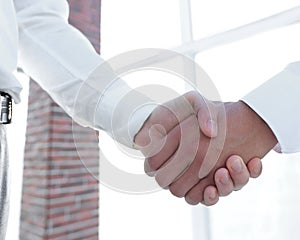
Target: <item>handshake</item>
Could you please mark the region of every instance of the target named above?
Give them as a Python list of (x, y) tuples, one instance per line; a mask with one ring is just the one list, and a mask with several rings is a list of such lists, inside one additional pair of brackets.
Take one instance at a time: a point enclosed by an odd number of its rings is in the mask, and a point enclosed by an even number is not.
[(145, 171), (149, 176), (153, 176), (162, 188), (169, 189), (172, 194), (178, 197), (184, 197), (188, 203), (194, 205), (201, 203), (208, 206), (217, 203), (220, 196), (226, 196), (234, 190), (239, 190), (247, 183), (250, 177), (258, 177), (262, 171), (261, 159), (276, 145), (277, 140), (270, 128), (254, 111), (241, 101), (235, 102), (213, 102), (206, 99), (197, 92), (193, 91), (172, 100), (155, 108), (140, 130), (135, 136), (134, 141), (137, 148), (145, 155)]

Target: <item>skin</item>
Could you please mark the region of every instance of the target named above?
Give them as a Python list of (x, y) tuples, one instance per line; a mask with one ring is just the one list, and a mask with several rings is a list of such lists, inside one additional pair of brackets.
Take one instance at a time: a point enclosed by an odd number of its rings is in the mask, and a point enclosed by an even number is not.
[[(250, 160), (247, 166), (245, 164), (243, 160), (239, 156), (233, 155), (226, 162), (226, 168), (219, 168), (214, 175), (214, 179), (215, 185), (210, 185), (204, 189), (202, 205), (210, 206), (215, 204), (219, 201), (219, 197), (226, 196), (233, 192), (233, 191), (237, 191), (241, 189), (248, 183), (249, 177), (253, 178), (257, 178), (261, 174), (262, 168), (262, 161), (258, 158), (254, 158)], [(236, 160), (241, 161), (242, 167), (241, 171), (237, 171), (236, 162)]]
[[(198, 181), (198, 183), (192, 182), (190, 186), (182, 183), (186, 181), (189, 181), (187, 176), (199, 170), (201, 166), (201, 154), (195, 158), (194, 165), (189, 168), (180, 179), (176, 180), (176, 182), (172, 183), (172, 189), (184, 191), (185, 198), (188, 203), (192, 204), (196, 204), (203, 201), (203, 197), (201, 194), (208, 183), (209, 184), (213, 178), (213, 172), (217, 170), (219, 167), (224, 166), (226, 159), (233, 153), (242, 156), (246, 164), (248, 163), (251, 158), (256, 157), (262, 158), (276, 145), (277, 141), (271, 130), (261, 118), (245, 104), (241, 102), (237, 102), (235, 103), (229, 103), (225, 105), (227, 121), (226, 125), (227, 129), (225, 142), (217, 162), (209, 174), (204, 178)], [(208, 141), (208, 139), (204, 139), (203, 142)], [(200, 141), (200, 145), (205, 144)]]
[[(196, 92), (190, 92), (155, 109), (135, 138), (135, 142), (147, 158), (145, 162), (145, 171), (150, 175), (154, 175), (159, 185), (170, 190), (172, 194), (178, 197), (185, 197), (187, 202), (194, 205), (200, 203), (207, 205), (215, 204), (220, 196), (226, 196), (234, 190), (238, 190), (248, 182), (249, 176), (258, 177), (261, 171), (261, 165), (260, 158), (264, 157), (274, 146), (277, 141), (271, 130), (263, 120), (243, 102), (227, 103), (216, 103), (208, 101)], [(235, 157), (231, 160), (231, 155), (240, 155), (243, 159)]]

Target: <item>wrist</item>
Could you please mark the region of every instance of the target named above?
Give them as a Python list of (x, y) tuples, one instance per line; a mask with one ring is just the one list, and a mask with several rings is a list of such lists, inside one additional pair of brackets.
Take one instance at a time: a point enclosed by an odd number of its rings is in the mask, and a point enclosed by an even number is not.
[(266, 122), (250, 107), (245, 103), (242, 101), (237, 101), (236, 104), (238, 110), (243, 117), (244, 123), (245, 124), (249, 124), (249, 135), (253, 135), (257, 142), (257, 144), (261, 144), (261, 145), (267, 152), (271, 150), (278, 142), (272, 130)]
[(275, 146), (277, 142), (276, 138), (271, 129), (260, 116), (247, 105), (241, 101), (236, 102), (224, 103), (226, 122), (226, 139), (230, 142), (235, 144), (231, 144), (231, 149), (235, 149), (231, 154), (238, 154), (244, 157), (247, 161), (254, 157), (262, 158)]
[(129, 87), (126, 82), (121, 79), (116, 79), (112, 84), (103, 91), (103, 95), (98, 104), (95, 119), (101, 123), (101, 128), (107, 132), (112, 138), (125, 145), (131, 148), (135, 148), (134, 142), (134, 138), (137, 133), (141, 128), (148, 117), (155, 107), (152, 100), (146, 96), (136, 90)]

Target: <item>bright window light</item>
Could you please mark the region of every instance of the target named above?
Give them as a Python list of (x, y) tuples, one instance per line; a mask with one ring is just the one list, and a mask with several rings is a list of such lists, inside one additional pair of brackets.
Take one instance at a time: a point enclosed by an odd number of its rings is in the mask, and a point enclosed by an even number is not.
[[(295, 225), (299, 221), (300, 211), (298, 204), (300, 197), (293, 189), (299, 189), (299, 178), (293, 169), (300, 169), (300, 162), (296, 155), (292, 157), (270, 153), (264, 160), (264, 168), (263, 176), (250, 182), (242, 191), (220, 200), (216, 206), (209, 208), (209, 229), (205, 229), (205, 224), (196, 217), (192, 220), (190, 208), (182, 199), (175, 199), (170, 193), (163, 191), (146, 195), (131, 195), (115, 192), (101, 185), (100, 206), (100, 239), (120, 239), (171, 239), (200, 240), (196, 237), (199, 232), (210, 232), (204, 240), (230, 240), (251, 239), (266, 240), (293, 239), (293, 236), (299, 236), (300, 232)], [(248, 39), (225, 45), (197, 54), (196, 61), (208, 74), (214, 83), (224, 101), (236, 101), (249, 92), (279, 72), (289, 63), (300, 59), (300, 24), (255, 36)], [(101, 49), (103, 57), (107, 59), (127, 51), (142, 48), (165, 48), (170, 49), (181, 44), (180, 27), (180, 14), (178, 1), (168, 0), (162, 1), (158, 0), (148, 1), (130, 0), (126, 1), (116, 0), (103, 0), (102, 4)], [(194, 38), (196, 40), (243, 25), (296, 6), (300, 3), (295, 0), (278, 1), (270, 0), (262, 1), (258, 0), (248, 1), (233, 0), (223, 1), (212, 0), (208, 1), (191, 0)], [(133, 172), (140, 172), (142, 162), (136, 163), (132, 160), (124, 159), (122, 155), (105, 136), (101, 134), (100, 145), (104, 150), (118, 155), (119, 159), (113, 163)], [(151, 78), (159, 76), (145, 73), (130, 76), (141, 82), (150, 82)], [(204, 213), (198, 212), (198, 208), (194, 208), (194, 216)], [(288, 163), (281, 158), (289, 158)]]

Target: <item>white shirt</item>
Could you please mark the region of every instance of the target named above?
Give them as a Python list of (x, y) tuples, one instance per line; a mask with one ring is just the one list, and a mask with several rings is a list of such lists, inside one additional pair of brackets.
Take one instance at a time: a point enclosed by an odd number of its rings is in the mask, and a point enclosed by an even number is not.
[[(21, 84), (12, 76), (19, 59), (19, 64), (27, 74), (40, 84), (61, 107), (76, 121), (85, 126), (105, 130), (117, 140), (132, 147), (133, 137), (138, 131), (154, 107), (143, 108), (134, 118), (130, 118), (130, 114), (135, 111), (137, 107), (149, 101), (149, 99), (133, 91), (120, 79), (108, 89), (115, 77), (109, 68), (102, 70), (104, 60), (97, 54), (88, 40), (76, 29), (68, 24), (69, 9), (66, 0), (6, 0), (0, 2), (0, 90), (10, 93), (16, 103), (20, 101), (19, 95), (21, 90)], [(134, 100), (125, 102), (117, 114), (113, 111), (123, 97), (129, 92), (135, 95)], [(119, 120), (112, 125), (113, 119), (119, 116)], [(91, 88), (90, 84), (97, 85)]]
[(300, 119), (300, 62), (296, 62), (290, 64), (281, 72), (268, 81), (251, 92), (242, 99), (248, 105), (269, 125), (276, 137), (280, 145), (281, 152), (288, 153), (300, 152), (300, 125), (299, 127)]
[[(101, 65), (104, 61), (95, 51), (87, 39), (67, 22), (68, 14), (68, 6), (65, 0), (6, 0), (0, 2), (0, 56), (1, 60), (0, 71), (0, 90), (10, 93), (16, 102), (19, 102), (19, 94), (21, 90), (21, 86), (12, 73), (16, 68), (19, 56), (20, 66), (47, 91), (58, 104), (79, 123), (86, 126), (105, 130), (117, 140), (131, 147), (133, 138), (153, 109), (149, 107), (140, 109), (139, 113), (130, 118), (130, 114), (139, 106), (149, 102), (149, 99), (136, 93), (136, 98), (140, 101), (127, 101), (116, 115), (121, 120), (114, 126), (115, 132), (113, 132), (112, 126), (114, 110), (124, 95), (132, 90), (121, 80), (110, 85), (109, 80), (114, 79), (113, 73), (108, 67), (105, 71), (101, 71)], [(282, 72), (242, 99), (261, 116), (271, 128), (279, 141), (283, 152), (293, 152), (300, 151), (300, 129), (298, 125), (300, 121), (300, 78), (300, 63), (295, 63), (290, 65)], [(85, 80), (92, 84), (86, 84), (82, 87)], [(79, 92), (80, 101), (76, 101)], [(102, 104), (97, 104), (100, 98)], [(107, 91), (107, 85), (111, 86)], [(94, 88), (97, 83), (98, 87)]]

